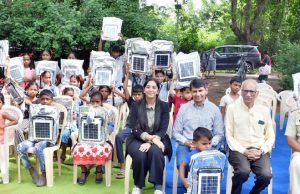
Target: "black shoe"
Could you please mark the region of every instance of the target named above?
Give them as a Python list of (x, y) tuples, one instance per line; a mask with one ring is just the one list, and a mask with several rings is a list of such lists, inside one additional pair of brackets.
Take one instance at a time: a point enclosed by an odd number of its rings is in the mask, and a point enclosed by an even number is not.
[(85, 185), (88, 175), (89, 177), (90, 171), (90, 170), (85, 171), (87, 172), (82, 172), (80, 173), (84, 174), (84, 179), (77, 178), (77, 184), (80, 185)]
[(99, 178), (97, 178), (98, 173), (99, 174), (103, 175), (102, 172), (102, 170), (98, 171), (96, 171), (95, 174), (96, 174), (95, 183), (97, 184), (101, 184), (103, 181), (103, 177), (102, 176)]

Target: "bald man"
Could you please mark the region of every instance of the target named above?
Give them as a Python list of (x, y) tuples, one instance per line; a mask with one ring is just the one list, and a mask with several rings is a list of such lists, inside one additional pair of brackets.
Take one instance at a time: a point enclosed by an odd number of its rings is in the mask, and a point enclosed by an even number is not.
[(257, 86), (257, 81), (250, 79), (243, 82), (241, 92), (241, 98), (228, 106), (226, 117), (226, 136), (229, 149), (229, 155), (228, 159), (234, 170), (234, 175), (232, 178), (232, 187), (231, 194), (240, 194), (242, 191), (242, 186), (247, 180), (251, 171), (256, 175), (256, 179), (255, 184), (250, 193), (251, 194), (258, 194), (268, 186), (272, 177), (270, 166), (270, 153), (275, 140), (275, 136), (269, 109), (263, 105), (255, 104), (255, 100), (258, 95)]

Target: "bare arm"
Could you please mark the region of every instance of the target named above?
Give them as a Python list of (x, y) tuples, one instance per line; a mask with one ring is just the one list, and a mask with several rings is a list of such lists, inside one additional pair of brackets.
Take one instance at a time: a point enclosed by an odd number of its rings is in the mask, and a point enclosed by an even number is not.
[(179, 169), (179, 175), (182, 182), (186, 189), (190, 187), (190, 186), (187, 179), (185, 177), (185, 170), (187, 166), (187, 164), (185, 161), (181, 163)]
[(2, 115), (5, 120), (9, 120), (10, 122), (6, 124), (5, 123), (5, 127), (8, 127), (12, 125), (16, 125), (17, 123), (17, 119), (9, 114), (5, 112), (3, 112)]
[(92, 80), (90, 79), (88, 86), (82, 91), (79, 97), (80, 99), (86, 102), (86, 96), (92, 87)]
[(125, 69), (126, 69), (125, 73), (125, 77), (123, 85), (123, 91), (124, 89), (123, 93), (125, 97), (125, 100), (128, 101), (130, 97), (130, 95), (128, 89), (129, 72), (128, 70), (129, 70), (128, 66), (126, 63)]
[(222, 106), (221, 109), (222, 118), (224, 122), (226, 121), (224, 121), (226, 110), (226, 106)]
[(286, 135), (288, 145), (292, 148), (293, 152), (294, 151), (300, 152), (300, 143), (298, 142), (297, 141), (295, 137), (287, 136)]

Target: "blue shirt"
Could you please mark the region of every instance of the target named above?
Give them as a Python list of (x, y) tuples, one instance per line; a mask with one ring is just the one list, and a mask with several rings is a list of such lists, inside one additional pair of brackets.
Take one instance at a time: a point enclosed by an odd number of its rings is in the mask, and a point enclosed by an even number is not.
[(213, 137), (212, 142), (212, 146), (217, 146), (224, 136), (224, 126), (221, 113), (218, 107), (207, 99), (206, 99), (201, 107), (196, 105), (193, 100), (186, 103), (181, 106), (179, 111), (177, 115), (173, 130), (173, 136), (178, 143), (183, 144), (187, 141), (193, 139), (193, 132), (199, 127), (203, 127), (209, 129), (212, 133)]
[(169, 90), (168, 83), (161, 83), (160, 86), (159, 99), (165, 102), (168, 102)]
[(189, 166), (191, 159), (191, 157), (195, 154), (199, 153), (200, 151), (198, 149), (195, 149), (191, 150), (186, 156), (185, 161)]

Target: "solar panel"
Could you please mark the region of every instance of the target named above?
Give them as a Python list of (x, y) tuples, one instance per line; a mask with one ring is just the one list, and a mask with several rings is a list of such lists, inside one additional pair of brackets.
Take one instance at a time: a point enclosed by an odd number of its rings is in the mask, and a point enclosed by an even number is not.
[(134, 54), (132, 56), (132, 61), (131, 68), (133, 71), (146, 72), (147, 58), (148, 57), (144, 55), (140, 55)]
[(75, 67), (69, 67), (64, 69), (65, 71), (65, 75), (67, 79), (71, 79), (69, 78), (73, 75), (79, 75), (78, 69)]
[(179, 75), (180, 79), (194, 78), (197, 77), (195, 68), (194, 61), (187, 61), (189, 62), (184, 62), (179, 64)]
[(98, 85), (103, 85), (110, 86), (112, 83), (112, 71), (111, 71), (107, 69), (96, 69), (95, 75), (96, 75), (95, 85), (100, 86)]
[(159, 68), (167, 68), (169, 67), (170, 55), (171, 54), (165, 54), (159, 53), (161, 54), (155, 54), (155, 66)]
[(87, 117), (82, 117), (81, 120), (81, 141), (91, 141), (102, 142), (106, 140), (104, 132), (102, 128), (103, 122), (102, 118), (97, 117), (93, 119), (93, 122), (91, 123), (87, 123)]
[(53, 121), (51, 120), (41, 119), (37, 118), (39, 119), (33, 119), (33, 134), (34, 140), (53, 140), (53, 133), (52, 135), (53, 127)]
[(198, 175), (198, 194), (220, 194), (220, 187), (221, 173), (221, 169), (200, 169)]
[(21, 104), (24, 102), (24, 91), (17, 86), (17, 84), (10, 79), (11, 80), (7, 83), (6, 88), (8, 92), (15, 102), (20, 105)]
[(16, 68), (12, 68), (10, 69), (11, 77), (15, 78), (13, 79), (17, 81), (22, 81), (23, 76), (20, 70), (17, 66), (13, 66)]

